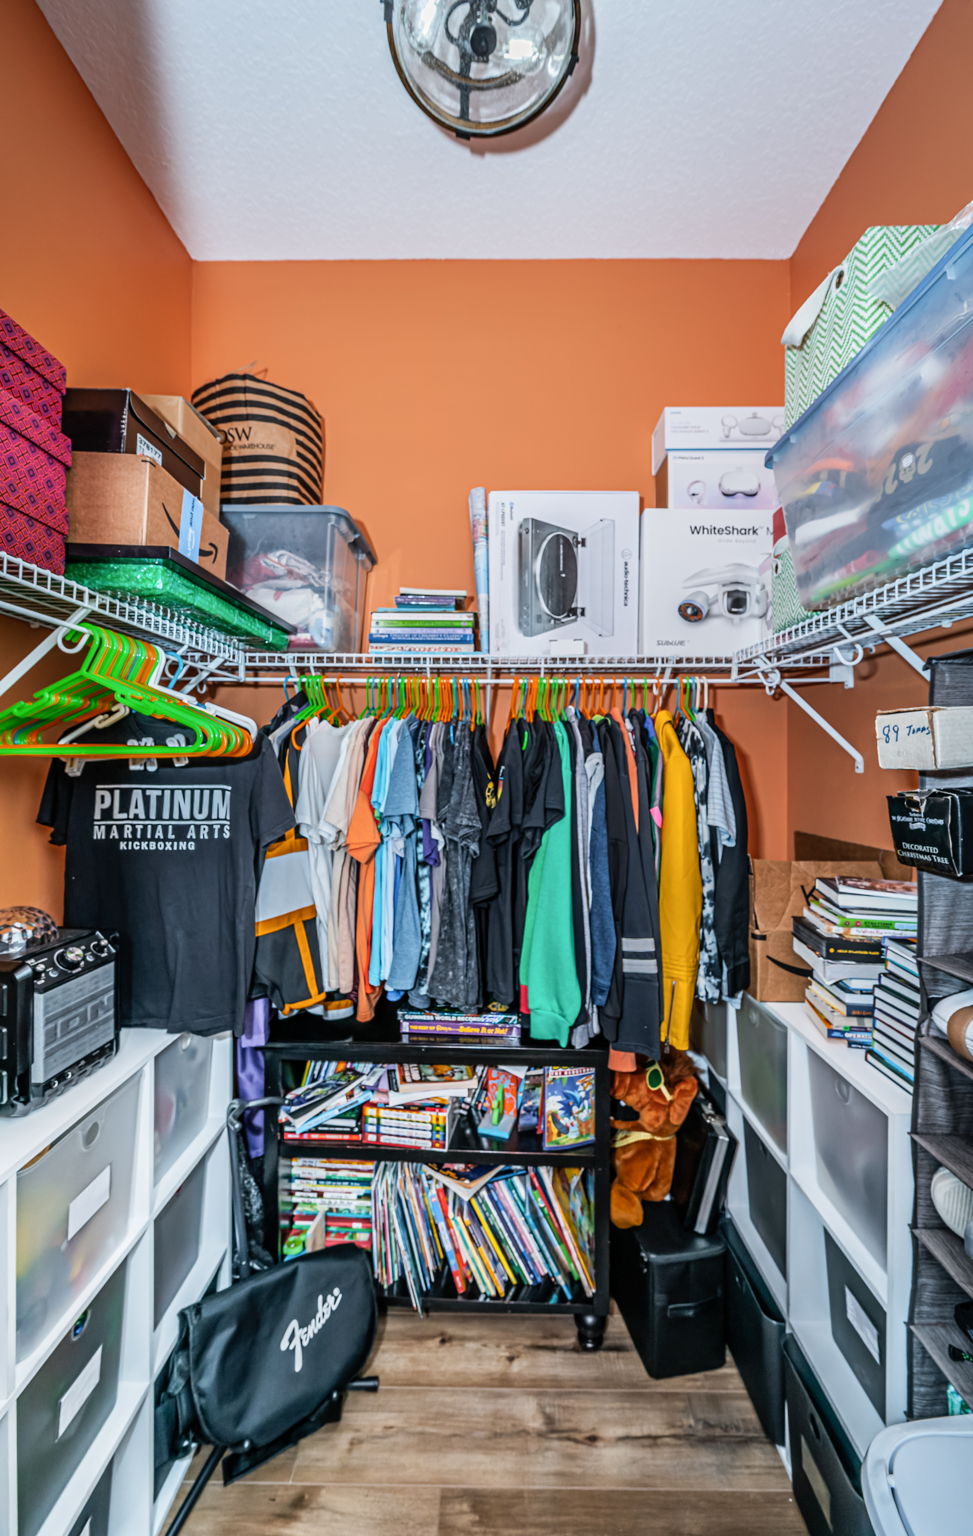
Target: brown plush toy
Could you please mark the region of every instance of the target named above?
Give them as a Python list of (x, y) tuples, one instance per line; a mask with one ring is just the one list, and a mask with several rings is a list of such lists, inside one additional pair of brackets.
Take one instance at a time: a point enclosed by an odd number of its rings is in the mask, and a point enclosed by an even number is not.
[(613, 1072), (612, 1096), (638, 1112), (638, 1120), (612, 1119), (614, 1175), (610, 1200), (610, 1220), (619, 1229), (641, 1225), (643, 1218), (643, 1201), (662, 1201), (670, 1191), (676, 1152), (676, 1131), (683, 1123), (698, 1090), (698, 1083), (688, 1054), (674, 1049), (667, 1054), (661, 1067), (656, 1062), (632, 1072)]

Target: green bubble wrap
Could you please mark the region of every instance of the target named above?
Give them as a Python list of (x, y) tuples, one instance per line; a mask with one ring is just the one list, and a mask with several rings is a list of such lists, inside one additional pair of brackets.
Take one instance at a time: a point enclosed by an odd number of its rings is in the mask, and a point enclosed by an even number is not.
[(92, 590), (153, 601), (194, 622), (219, 631), (250, 645), (256, 643), (269, 650), (285, 650), (288, 643), (288, 632), (268, 620), (264, 620), (211, 587), (204, 579), (197, 581), (160, 560), (121, 559), (101, 561), (68, 560), (66, 576)]

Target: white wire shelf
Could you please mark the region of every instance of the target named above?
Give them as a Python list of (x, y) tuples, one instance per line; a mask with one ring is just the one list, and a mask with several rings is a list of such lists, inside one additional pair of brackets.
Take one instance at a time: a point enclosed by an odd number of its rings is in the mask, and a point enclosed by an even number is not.
[[(282, 676), (312, 673), (355, 676), (404, 671), (499, 679), (518, 675), (613, 676), (618, 680), (712, 674), (725, 675), (728, 681), (760, 682), (759, 668), (749, 662), (740, 666), (735, 658), (724, 656), (677, 657), (671, 656), (499, 656), (491, 654), (404, 650), (369, 653), (281, 652), (246, 652), (241, 659), (242, 677), (259, 682), (261, 673), (270, 681), (279, 681)], [(803, 673), (818, 668), (826, 671), (832, 658), (825, 650), (818, 654), (804, 653), (795, 664)]]
[(239, 660), (245, 641), (194, 621), (164, 606), (142, 598), (128, 598), (94, 591), (66, 578), (0, 553), (0, 611), (28, 623), (57, 629), (83, 609), (92, 618), (120, 631), (140, 637), (164, 642), (169, 648), (211, 659)]
[(834, 660), (854, 660), (856, 645), (872, 651), (883, 643), (882, 629), (898, 636), (913, 635), (973, 619), (973, 546), (907, 574), (880, 587), (814, 615), (756, 645), (741, 649), (737, 659), (741, 665), (753, 664), (763, 657), (778, 667), (795, 668), (808, 652), (824, 653)]

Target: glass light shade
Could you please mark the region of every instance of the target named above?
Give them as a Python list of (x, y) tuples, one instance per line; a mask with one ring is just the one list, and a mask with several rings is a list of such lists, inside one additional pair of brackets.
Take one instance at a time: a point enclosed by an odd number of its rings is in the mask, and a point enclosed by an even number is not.
[(398, 73), (409, 94), (429, 117), (462, 137), (496, 137), (526, 125), (552, 103), (577, 61), (581, 22), (580, 0), (386, 0), (385, 9), (389, 44)]

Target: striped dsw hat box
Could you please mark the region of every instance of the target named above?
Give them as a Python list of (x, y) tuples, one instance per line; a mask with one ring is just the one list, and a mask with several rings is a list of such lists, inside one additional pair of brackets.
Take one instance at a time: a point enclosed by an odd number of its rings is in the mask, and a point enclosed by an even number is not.
[(192, 394), (192, 404), (223, 436), (221, 503), (320, 504), (323, 498), (324, 426), (320, 413), (307, 396), (250, 373), (230, 373), (201, 386)]

